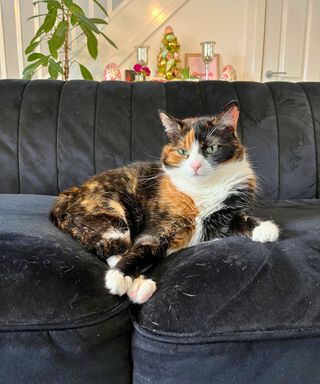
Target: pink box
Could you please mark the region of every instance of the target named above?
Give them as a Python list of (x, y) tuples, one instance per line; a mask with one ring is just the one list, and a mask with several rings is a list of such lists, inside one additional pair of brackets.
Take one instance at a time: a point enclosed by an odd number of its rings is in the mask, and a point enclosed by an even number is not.
[[(191, 75), (203, 79), (205, 79), (205, 65), (201, 57), (201, 54), (185, 54), (185, 67), (189, 67)], [(212, 62), (209, 63), (209, 79), (212, 80), (217, 80), (220, 78), (219, 69), (219, 54), (214, 54), (214, 58)]]

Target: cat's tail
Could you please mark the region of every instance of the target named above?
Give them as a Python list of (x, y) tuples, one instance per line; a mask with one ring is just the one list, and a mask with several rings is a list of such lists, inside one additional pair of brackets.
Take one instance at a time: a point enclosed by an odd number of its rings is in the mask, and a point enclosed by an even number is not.
[(77, 198), (80, 189), (77, 187), (73, 187), (66, 190), (59, 194), (59, 195), (55, 201), (50, 213), (51, 219), (55, 225), (62, 229), (65, 229), (66, 220), (68, 216), (68, 210), (73, 204)]

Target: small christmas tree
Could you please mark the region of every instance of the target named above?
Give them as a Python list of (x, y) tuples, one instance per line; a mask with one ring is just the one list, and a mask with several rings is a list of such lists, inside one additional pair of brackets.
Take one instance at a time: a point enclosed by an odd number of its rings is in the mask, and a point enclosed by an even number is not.
[(180, 49), (180, 45), (178, 42), (177, 38), (174, 34), (173, 29), (169, 26), (166, 27), (161, 43), (160, 50), (158, 57), (158, 76), (165, 78), (169, 80), (181, 78), (181, 72), (180, 57), (179, 53)]

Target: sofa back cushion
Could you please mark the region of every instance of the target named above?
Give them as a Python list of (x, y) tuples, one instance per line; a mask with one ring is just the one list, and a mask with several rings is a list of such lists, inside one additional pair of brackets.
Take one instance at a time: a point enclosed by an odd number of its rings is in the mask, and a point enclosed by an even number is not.
[(158, 117), (158, 110), (162, 109), (179, 118), (214, 114), (218, 112), (231, 100), (238, 100), (241, 110), (238, 132), (249, 153), (250, 157), (259, 177), (262, 198), (267, 199), (319, 198), (320, 140), (320, 83), (270, 83), (206, 81), (200, 82), (170, 82), (166, 83), (150, 82), (129, 83), (121, 82), (70, 81), (65, 83), (60, 81), (38, 80), (28, 82), (21, 80), (0, 80), (0, 193), (26, 193), (54, 195), (68, 187), (80, 184), (90, 176), (105, 169), (121, 166), (132, 161), (142, 160), (155, 161), (166, 138)]

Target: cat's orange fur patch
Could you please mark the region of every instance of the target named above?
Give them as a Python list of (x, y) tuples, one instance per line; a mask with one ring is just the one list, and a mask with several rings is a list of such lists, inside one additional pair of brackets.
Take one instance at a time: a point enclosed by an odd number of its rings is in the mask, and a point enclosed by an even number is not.
[(192, 129), (185, 135), (184, 140), (184, 149), (190, 150), (194, 141), (195, 141), (195, 133), (194, 129)]
[(109, 199), (108, 202), (109, 207), (113, 210), (115, 211), (116, 215), (124, 218), (126, 217), (126, 214), (124, 209), (122, 205), (118, 202), (114, 200)]
[(162, 154), (162, 160), (166, 163), (172, 166), (179, 166), (179, 165), (185, 158), (186, 157), (178, 153), (178, 149), (184, 149), (190, 151), (195, 140), (195, 133), (194, 129), (191, 129), (184, 137), (183, 141), (175, 145), (174, 145), (170, 143), (166, 145), (163, 149)]
[(101, 189), (101, 184), (97, 181), (90, 180), (84, 184), (84, 189), (85, 187), (88, 191), (89, 192), (93, 192), (97, 190)]
[[(190, 240), (195, 229), (196, 221), (196, 217), (198, 216), (199, 212), (193, 200), (188, 196), (182, 192), (178, 191), (175, 186), (174, 186), (167, 175), (161, 179), (160, 185), (161, 195), (160, 193), (159, 208), (164, 210), (168, 210), (175, 224), (173, 227), (171, 243), (170, 248), (179, 249), (186, 247)], [(172, 223), (168, 223), (172, 227)]]

